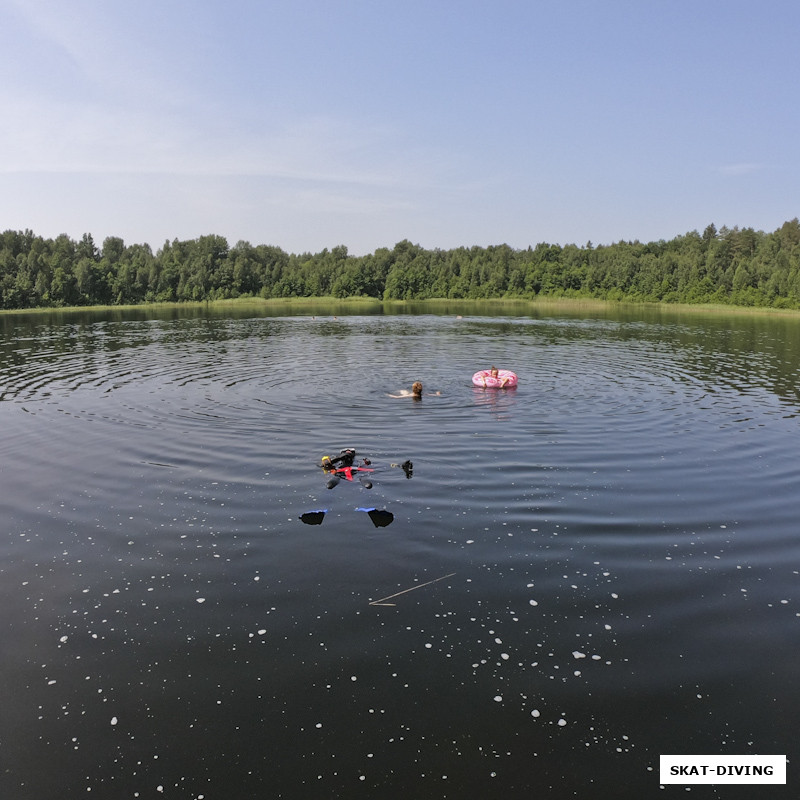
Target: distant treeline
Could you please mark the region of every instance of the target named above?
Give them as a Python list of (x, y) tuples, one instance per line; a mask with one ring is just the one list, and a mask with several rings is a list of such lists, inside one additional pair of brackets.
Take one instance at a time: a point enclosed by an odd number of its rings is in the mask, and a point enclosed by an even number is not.
[(522, 250), (499, 246), (427, 250), (406, 240), (364, 256), (351, 256), (344, 245), (315, 254), (290, 255), (278, 247), (240, 242), (231, 248), (222, 236), (210, 235), (193, 240), (167, 242), (155, 254), (147, 244), (126, 245), (119, 237), (108, 237), (98, 249), (89, 233), (77, 242), (64, 234), (49, 240), (28, 232), (5, 231), (0, 237), (0, 307), (6, 309), (212, 300), (242, 297), (371, 297), (385, 300), (523, 298), (540, 296), (585, 297), (622, 301), (701, 303), (800, 308), (800, 223), (796, 217), (772, 233), (708, 225), (701, 235), (697, 230), (664, 242), (621, 241), (605, 246), (541, 244)]

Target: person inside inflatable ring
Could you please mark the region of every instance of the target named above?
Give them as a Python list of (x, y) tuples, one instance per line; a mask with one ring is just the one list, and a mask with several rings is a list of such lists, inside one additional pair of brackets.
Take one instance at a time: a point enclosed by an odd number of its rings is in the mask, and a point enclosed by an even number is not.
[(492, 378), (500, 380), (500, 388), (504, 388), (506, 384), (509, 380), (509, 376), (504, 376), (501, 380), (499, 377), (499, 371), (497, 367), (493, 365), (489, 371)]

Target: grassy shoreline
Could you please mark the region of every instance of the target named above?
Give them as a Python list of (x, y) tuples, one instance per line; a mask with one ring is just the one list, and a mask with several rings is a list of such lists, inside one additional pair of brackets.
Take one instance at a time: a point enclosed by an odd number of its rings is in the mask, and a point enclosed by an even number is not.
[(123, 312), (180, 309), (184, 310), (206, 308), (221, 310), (225, 308), (284, 309), (296, 307), (312, 313), (318, 308), (337, 309), (337, 313), (356, 312), (367, 307), (388, 309), (410, 308), (433, 309), (445, 306), (452, 309), (464, 309), (491, 306), (500, 308), (561, 310), (568, 311), (591, 310), (595, 311), (616, 309), (635, 308), (684, 313), (705, 314), (775, 315), (800, 318), (800, 310), (753, 306), (740, 306), (721, 304), (686, 304), (615, 301), (590, 298), (570, 298), (546, 296), (531, 299), (519, 298), (458, 299), (436, 298), (421, 300), (393, 300), (385, 301), (368, 297), (333, 298), (329, 297), (263, 298), (253, 297), (203, 301), (163, 302), (121, 305), (104, 305), (30, 308), (0, 310), (0, 316)]

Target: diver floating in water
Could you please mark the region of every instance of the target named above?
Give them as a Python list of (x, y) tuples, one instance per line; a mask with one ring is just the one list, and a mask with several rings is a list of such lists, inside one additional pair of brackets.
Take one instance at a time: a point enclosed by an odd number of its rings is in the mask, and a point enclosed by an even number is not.
[[(321, 460), (321, 466), (324, 472), (330, 476), (326, 486), (330, 489), (334, 488), (340, 481), (342, 477), (352, 482), (355, 475), (365, 488), (372, 488), (372, 481), (366, 476), (359, 473), (369, 473), (377, 471), (371, 465), (370, 459), (363, 458), (360, 465), (356, 465), (356, 451), (350, 447), (340, 451), (340, 455), (335, 457), (323, 456)], [(392, 463), (391, 466), (401, 468), (408, 480), (413, 476), (413, 464), (409, 458), (402, 463)]]
[[(351, 448), (342, 449), (338, 456), (333, 457), (326, 455), (322, 457), (320, 466), (328, 477), (326, 485), (328, 489), (334, 488), (343, 478), (352, 483), (356, 478), (364, 488), (370, 489), (373, 485), (368, 474), (376, 471), (369, 458), (362, 458), (359, 464), (356, 463), (356, 451)], [(376, 527), (385, 527), (391, 524), (395, 516), (388, 510), (375, 507), (357, 507), (355, 511), (366, 512)], [(308, 511), (300, 515), (299, 519), (306, 525), (321, 525), (328, 511), (327, 507)], [(408, 459), (401, 463), (392, 463), (391, 467), (401, 468), (408, 480), (413, 476), (413, 463)]]
[(373, 485), (366, 475), (362, 476), (360, 472), (369, 473), (375, 471), (370, 467), (371, 461), (366, 458), (362, 459), (362, 465), (355, 465), (356, 454), (354, 449), (346, 448), (341, 451), (339, 456), (332, 458), (326, 455), (322, 457), (321, 466), (324, 472), (331, 476), (326, 484), (328, 489), (334, 488), (340, 481), (342, 477), (352, 482), (355, 475), (364, 488), (370, 489)]

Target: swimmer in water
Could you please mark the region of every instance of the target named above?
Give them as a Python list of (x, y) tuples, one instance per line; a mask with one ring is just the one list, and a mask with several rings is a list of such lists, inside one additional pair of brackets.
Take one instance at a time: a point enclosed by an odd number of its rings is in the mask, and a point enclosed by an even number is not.
[[(390, 394), (387, 396), (394, 398), (398, 398), (411, 397), (416, 400), (421, 400), (423, 393), (423, 385), (419, 380), (413, 383), (410, 391), (405, 389), (396, 394)], [(441, 395), (440, 390), (435, 392), (430, 392), (427, 394)]]

